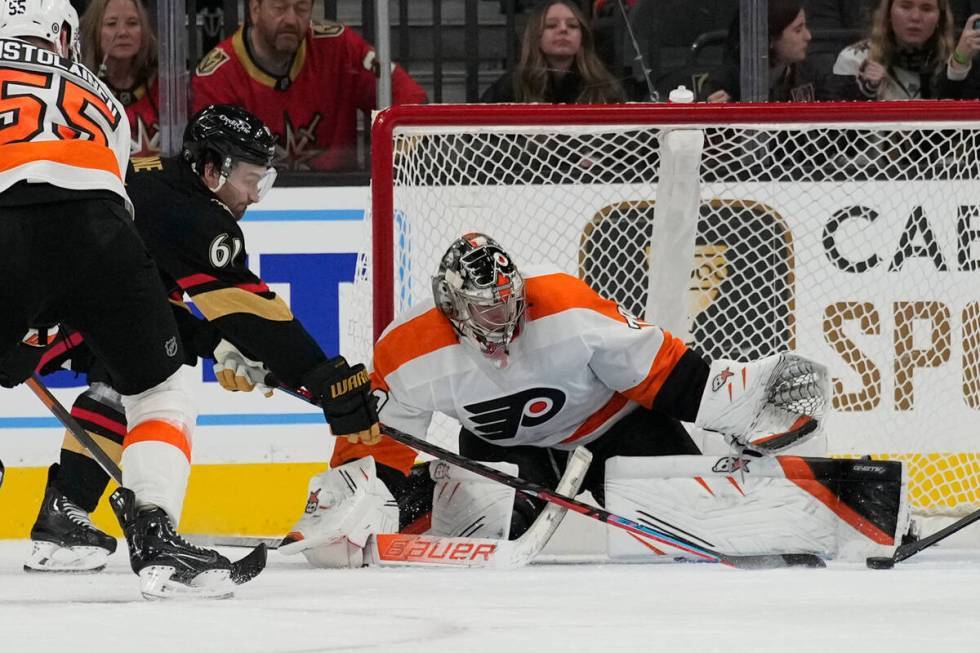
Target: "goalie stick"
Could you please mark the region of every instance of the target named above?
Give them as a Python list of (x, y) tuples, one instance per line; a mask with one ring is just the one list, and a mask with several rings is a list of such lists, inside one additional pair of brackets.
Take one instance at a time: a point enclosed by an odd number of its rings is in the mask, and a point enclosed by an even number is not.
[[(442, 566), (496, 568), (514, 568), (525, 566), (536, 557), (548, 542), (567, 512), (566, 508), (549, 503), (519, 539), (510, 541), (468, 537), (447, 537), (402, 533), (378, 534), (371, 537), (365, 550), (366, 563), (373, 566)], [(581, 446), (573, 452), (556, 490), (562, 494), (576, 495), (583, 482), (593, 454)], [(184, 538), (202, 546), (252, 546), (264, 542), (269, 549), (278, 549), (283, 538), (260, 538), (244, 536), (211, 536), (197, 535)], [(303, 398), (303, 395), (282, 390)]]
[[(47, 408), (81, 445), (85, 447), (104, 470), (117, 484), (122, 485), (121, 469), (112, 459), (71, 415), (46, 386), (36, 373), (24, 382)], [(253, 550), (242, 558), (231, 563), (230, 578), (236, 585), (240, 585), (254, 578), (264, 569), (266, 562), (266, 546), (260, 542)]]
[[(818, 555), (806, 553), (788, 554), (730, 555), (705, 547), (673, 533), (654, 528), (633, 520), (584, 503), (523, 479), (496, 470), (388, 426), (382, 426), (382, 432), (396, 441), (494, 481), (510, 486), (525, 494), (566, 508), (643, 538), (663, 544), (708, 562), (718, 562), (726, 566), (743, 569), (769, 569), (799, 566), (808, 567), (826, 567), (824, 562)], [(311, 404), (319, 405), (309, 392), (283, 386), (269, 374), (266, 378), (266, 385), (280, 389)]]
[[(397, 534), (378, 534), (373, 537), (368, 549), (371, 563), (383, 566), (395, 565), (488, 567), (493, 568), (515, 568), (525, 566), (538, 555), (551, 538), (567, 512), (567, 508), (550, 502), (524, 533), (515, 540), (498, 540), (479, 538)], [(570, 456), (564, 472), (556, 488), (556, 492), (573, 496), (578, 494), (593, 456), (585, 447), (579, 447)]]
[(957, 532), (979, 520), (980, 520), (980, 510), (976, 510), (968, 515), (925, 537), (899, 546), (891, 557), (871, 557), (866, 560), (866, 565), (873, 569), (888, 569), (893, 567), (895, 563), (905, 560), (951, 536)]

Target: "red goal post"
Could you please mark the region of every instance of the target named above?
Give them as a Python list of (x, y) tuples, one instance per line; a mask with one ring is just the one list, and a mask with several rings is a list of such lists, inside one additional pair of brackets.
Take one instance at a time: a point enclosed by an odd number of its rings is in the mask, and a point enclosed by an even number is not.
[(567, 106), (528, 105), (400, 106), (378, 113), (372, 132), (371, 242), (354, 302), (351, 333), (379, 333), (399, 311), (429, 295), (429, 279), (449, 242), (465, 230), (486, 231), (510, 250), (519, 265), (547, 261), (581, 277), (629, 311), (668, 327), (705, 355), (752, 359), (787, 347), (827, 362), (833, 375), (834, 409), (828, 423), (828, 449), (831, 454), (904, 459), (910, 463), (913, 506), (919, 513), (958, 514), (980, 503), (980, 283), (980, 102), (923, 102), (877, 103)]

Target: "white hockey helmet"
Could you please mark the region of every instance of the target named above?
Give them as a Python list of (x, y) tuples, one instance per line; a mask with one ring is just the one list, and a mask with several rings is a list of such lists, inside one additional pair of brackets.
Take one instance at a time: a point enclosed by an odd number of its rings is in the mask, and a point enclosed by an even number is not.
[(468, 233), (453, 242), (442, 258), (438, 272), (432, 279), (433, 292), (435, 303), (450, 321), (463, 340), (475, 345), (485, 356), (496, 361), (501, 366), (506, 365), (509, 344), (518, 334), (524, 321), (526, 305), (525, 282), (511, 258), (495, 240), (481, 233)]
[[(0, 0), (0, 38), (12, 38), (35, 37), (48, 41), (60, 56), (75, 60), (79, 60), (78, 45), (78, 30), (79, 22), (77, 13), (68, 0)], [(65, 29), (69, 30), (67, 50), (63, 51), (61, 37)]]

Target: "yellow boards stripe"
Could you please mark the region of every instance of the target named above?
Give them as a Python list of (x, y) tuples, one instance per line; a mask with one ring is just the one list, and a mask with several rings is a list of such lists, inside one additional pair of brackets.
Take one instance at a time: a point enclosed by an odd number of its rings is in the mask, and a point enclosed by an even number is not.
[[(307, 500), (307, 485), (310, 477), (326, 469), (326, 463), (277, 463), (273, 464), (245, 464), (195, 465), (192, 470), (184, 510), (179, 528), (185, 534), (197, 533), (221, 535), (270, 536), (284, 535), (302, 515)], [(0, 496), (0, 538), (27, 538), (36, 517), (44, 491), (47, 468), (8, 468)], [(118, 537), (121, 533), (106, 499), (116, 486), (112, 483), (92, 517), (97, 526)]]

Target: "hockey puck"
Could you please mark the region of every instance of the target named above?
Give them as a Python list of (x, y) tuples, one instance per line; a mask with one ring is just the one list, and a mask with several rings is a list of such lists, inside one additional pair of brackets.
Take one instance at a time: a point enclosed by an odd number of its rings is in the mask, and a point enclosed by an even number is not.
[(866, 564), (869, 569), (890, 569), (894, 567), (896, 561), (892, 558), (886, 557), (871, 557), (866, 559)]

